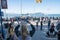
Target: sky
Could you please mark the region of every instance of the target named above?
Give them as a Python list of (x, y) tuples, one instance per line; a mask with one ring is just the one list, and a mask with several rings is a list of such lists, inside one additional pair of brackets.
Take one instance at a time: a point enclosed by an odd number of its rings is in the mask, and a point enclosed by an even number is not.
[(22, 8), (22, 12), (23, 14), (30, 13), (36, 13), (40, 12), (46, 14), (60, 14), (60, 0), (42, 0), (42, 3), (36, 3), (36, 0), (22, 0), (22, 7), (21, 4), (21, 0), (7, 0), (8, 8), (9, 9), (3, 9), (1, 10), (5, 13), (10, 13), (21, 14), (21, 6)]

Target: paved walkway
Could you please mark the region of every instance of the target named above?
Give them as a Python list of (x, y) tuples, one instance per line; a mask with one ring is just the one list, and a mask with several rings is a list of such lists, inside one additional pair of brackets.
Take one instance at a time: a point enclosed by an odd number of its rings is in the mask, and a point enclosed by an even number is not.
[(37, 30), (32, 38), (32, 40), (57, 40), (57, 38), (50, 38), (46, 37), (46, 34), (47, 28), (45, 27), (44, 26), (42, 31), (39, 29)]

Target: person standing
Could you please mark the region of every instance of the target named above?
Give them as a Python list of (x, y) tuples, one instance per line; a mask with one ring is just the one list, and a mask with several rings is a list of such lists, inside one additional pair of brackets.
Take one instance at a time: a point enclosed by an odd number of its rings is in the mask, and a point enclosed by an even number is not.
[(42, 31), (43, 23), (41, 19), (41, 21), (41, 28), (40, 28)]
[[(48, 36), (51, 36), (50, 32), (51, 34), (52, 32), (52, 36), (54, 36), (55, 37), (57, 33), (55, 30), (55, 26), (53, 22), (51, 25), (51, 27), (47, 33)], [(54, 33), (55, 34), (53, 34), (53, 33)]]
[(37, 31), (38, 29), (38, 22), (37, 20), (36, 25)]
[(49, 31), (50, 27), (51, 22), (49, 18), (48, 23), (48, 29)]
[(60, 21), (59, 19), (56, 27), (56, 28), (58, 32), (57, 33), (58, 36), (57, 39), (60, 40)]
[(8, 30), (8, 35), (6, 39), (7, 40), (18, 40), (18, 38), (15, 33), (14, 30), (13, 26), (11, 24)]

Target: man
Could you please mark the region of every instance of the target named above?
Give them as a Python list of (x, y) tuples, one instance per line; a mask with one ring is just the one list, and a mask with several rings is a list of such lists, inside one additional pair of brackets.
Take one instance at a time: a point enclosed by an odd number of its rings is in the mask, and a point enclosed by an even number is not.
[(60, 40), (60, 20), (58, 20), (58, 24), (57, 24), (56, 28), (58, 32), (57, 31), (58, 36), (58, 40)]
[(41, 28), (40, 28), (42, 31), (43, 23), (41, 19), (41, 21)]
[(48, 29), (49, 31), (50, 27), (51, 22), (49, 18), (48, 23)]

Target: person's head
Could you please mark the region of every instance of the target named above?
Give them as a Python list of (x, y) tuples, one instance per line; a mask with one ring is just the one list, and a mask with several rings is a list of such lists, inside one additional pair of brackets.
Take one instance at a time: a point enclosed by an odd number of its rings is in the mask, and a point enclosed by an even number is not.
[(53, 22), (51, 25), (52, 30), (54, 27), (55, 27)]
[(9, 23), (5, 23), (4, 26), (4, 28), (8, 29), (9, 25)]
[(52, 23), (51, 26), (54, 26), (54, 23)]
[(21, 35), (23, 36), (27, 36), (29, 34), (27, 29), (26, 25), (22, 25), (21, 28)]

